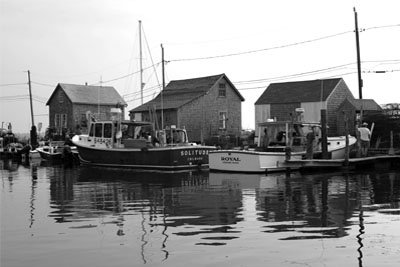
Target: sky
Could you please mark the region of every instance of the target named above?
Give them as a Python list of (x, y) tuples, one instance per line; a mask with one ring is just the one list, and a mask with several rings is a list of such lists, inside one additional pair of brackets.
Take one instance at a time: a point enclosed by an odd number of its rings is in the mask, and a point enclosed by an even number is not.
[[(358, 88), (354, 6), (358, 15), (358, 20), (363, 87), (362, 95), (364, 99), (373, 99), (379, 104), (400, 102), (400, 0), (282, 0), (278, 1), (262, 0), (235, 1), (221, 0), (188, 1), (180, 0), (0, 0), (0, 120), (4, 126), (11, 121), (15, 133), (28, 133), (32, 125), (29, 97), (28, 74), (30, 70), (35, 125), (42, 123), (42, 133), (49, 124), (47, 101), (58, 83), (101, 85), (113, 86), (125, 99), (129, 110), (141, 104), (140, 89), (140, 57), (143, 69), (143, 103), (149, 101), (159, 93), (162, 84), (161, 63), (161, 43), (164, 48), (165, 70), (165, 81), (195, 78), (225, 73), (246, 100), (242, 104), (242, 128), (254, 128), (254, 104), (270, 83), (297, 81), (342, 77), (355, 97), (359, 97)], [(141, 24), (142, 58), (140, 55), (139, 20)]]

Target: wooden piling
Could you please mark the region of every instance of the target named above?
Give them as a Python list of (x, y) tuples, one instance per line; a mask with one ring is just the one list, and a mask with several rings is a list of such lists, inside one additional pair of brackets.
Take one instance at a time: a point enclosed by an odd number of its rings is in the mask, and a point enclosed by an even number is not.
[(349, 166), (349, 136), (349, 132), (348, 119), (346, 115), (344, 116), (345, 130), (345, 147), (345, 151), (344, 166)]
[(326, 109), (321, 109), (321, 127), (322, 149), (322, 159), (327, 159), (329, 158), (327, 146), (328, 146), (327, 141), (327, 118)]

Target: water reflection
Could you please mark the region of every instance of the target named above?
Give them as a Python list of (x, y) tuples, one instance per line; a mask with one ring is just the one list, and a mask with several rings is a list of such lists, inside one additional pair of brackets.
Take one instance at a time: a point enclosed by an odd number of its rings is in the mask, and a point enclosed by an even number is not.
[[(359, 265), (362, 266), (365, 233), (368, 226), (365, 221), (371, 212), (395, 216), (400, 214), (400, 172), (376, 173), (345, 173), (303, 174), (299, 173), (264, 175), (251, 175), (198, 172), (166, 173), (136, 172), (113, 169), (80, 167), (74, 168), (31, 166), (24, 169), (29, 172), (30, 179), (29, 228), (34, 228), (39, 193), (48, 194), (50, 208), (47, 212), (48, 219), (52, 224), (65, 227), (59, 233), (78, 233), (86, 234), (93, 230), (111, 244), (115, 243), (132, 246), (132, 253), (139, 255), (143, 264), (169, 260), (172, 251), (183, 244), (187, 246), (220, 247), (237, 244), (236, 240), (247, 240), (247, 236), (256, 233), (257, 239), (272, 241), (280, 240), (286, 243), (301, 240), (315, 240), (341, 238), (351, 235), (354, 248)], [(13, 185), (19, 174), (18, 167), (11, 164), (4, 164), (2, 175), (3, 189), (13, 192)], [(47, 191), (39, 191), (41, 183), (46, 184)], [(240, 247), (247, 248), (245, 243)]]
[[(64, 170), (55, 168), (51, 174), (50, 187), (52, 208), (56, 208), (50, 216), (57, 222), (80, 221), (98, 216), (103, 213), (120, 214), (128, 213), (133, 211), (149, 215), (149, 224), (175, 227), (185, 225), (204, 225), (208, 227), (195, 231), (175, 232), (176, 235), (194, 235), (202, 233), (232, 233), (235, 225), (244, 220), (243, 209), (247, 198), (253, 198), (258, 221), (264, 222), (264, 232), (293, 232), (287, 239), (300, 238), (311, 238), (316, 234), (315, 238), (345, 236), (347, 227), (352, 224), (347, 220), (363, 206), (370, 209), (378, 203), (390, 203), (391, 208), (398, 208), (400, 182), (393, 178), (394, 174), (371, 174), (345, 175), (341, 174), (303, 175), (296, 173), (271, 176), (255, 175), (241, 175), (201, 172), (165, 173), (137, 172), (87, 168)], [(322, 227), (321, 230), (312, 230), (302, 231), (304, 227)], [(116, 224), (123, 225), (121, 217)], [(164, 220), (157, 220), (160, 215)]]

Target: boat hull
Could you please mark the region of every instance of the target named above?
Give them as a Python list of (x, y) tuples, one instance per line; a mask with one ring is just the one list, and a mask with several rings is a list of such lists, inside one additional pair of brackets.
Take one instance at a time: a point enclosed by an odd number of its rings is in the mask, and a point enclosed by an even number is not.
[(114, 148), (98, 148), (80, 145), (76, 143), (79, 154), (80, 162), (86, 165), (91, 165), (124, 168), (132, 168), (158, 170), (173, 170), (197, 168), (208, 168), (209, 164), (209, 160), (208, 156), (210, 151), (215, 150), (215, 147), (209, 146), (177, 146), (157, 148), (118, 149)]
[[(210, 152), (209, 157), (211, 171), (234, 172), (255, 173), (270, 172), (286, 170), (288, 168), (295, 169), (300, 167), (294, 167), (286, 164), (286, 156), (285, 152), (269, 152), (245, 150), (219, 150)], [(328, 151), (331, 155), (331, 159), (343, 159), (345, 155), (346, 139), (345, 137), (334, 137), (332, 138), (328, 138)], [(302, 160), (306, 153), (304, 150), (303, 152), (291, 153), (290, 160)], [(351, 147), (355, 144), (356, 140), (354, 137), (349, 137), (349, 147)]]
[(48, 150), (50, 149), (37, 148), (36, 150), (40, 155), (41, 159), (46, 161), (55, 163), (57, 162), (61, 162), (62, 160), (63, 153), (61, 152), (52, 152)]
[[(268, 171), (280, 171), (286, 169), (284, 163), (286, 158), (285, 153), (277, 152), (262, 152), (258, 151), (236, 150), (217, 150), (219, 151), (214, 151), (209, 154), (210, 170), (217, 171), (237, 172), (254, 173), (260, 173)], [(304, 153), (292, 153), (291, 158), (294, 159), (302, 159)]]

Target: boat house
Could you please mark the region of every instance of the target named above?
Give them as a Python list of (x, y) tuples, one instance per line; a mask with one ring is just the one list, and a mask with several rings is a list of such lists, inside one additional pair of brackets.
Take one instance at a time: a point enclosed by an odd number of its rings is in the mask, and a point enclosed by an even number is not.
[(328, 136), (333, 136), (338, 135), (339, 124), (338, 117), (337, 115), (340, 105), (347, 99), (352, 102), (355, 98), (342, 78), (334, 78), (328, 79), (288, 82), (282, 83), (271, 83), (255, 103), (255, 117), (256, 133), (258, 133), (257, 124), (272, 119), (279, 121), (292, 120), (296, 114), (296, 109), (300, 108), (304, 109), (303, 120), (309, 122), (320, 122), (321, 116), (320, 109), (327, 109)]
[(106, 86), (94, 86), (70, 84), (59, 83), (54, 90), (46, 104), (49, 106), (49, 128), (52, 129), (53, 133), (59, 135), (63, 135), (68, 132), (73, 133), (86, 132), (88, 125), (88, 117), (89, 115), (97, 119), (104, 120), (111, 118), (110, 109), (117, 106), (122, 109), (122, 114), (124, 114), (124, 110), (127, 104), (119, 94), (114, 87)]
[(214, 136), (240, 136), (241, 130), (241, 102), (245, 100), (225, 74), (182, 80), (174, 80), (169, 83), (162, 92), (152, 100), (129, 111), (130, 119), (149, 121), (155, 121), (159, 127), (168, 127), (174, 125), (179, 128), (185, 128), (190, 141), (202, 143)]

